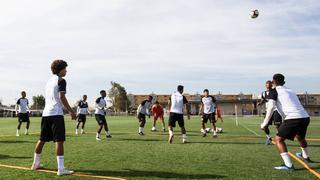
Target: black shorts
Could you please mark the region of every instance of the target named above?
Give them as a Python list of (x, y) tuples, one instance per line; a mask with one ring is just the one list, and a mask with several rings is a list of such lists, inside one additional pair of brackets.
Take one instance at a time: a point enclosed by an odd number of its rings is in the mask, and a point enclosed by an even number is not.
[(139, 113), (137, 117), (139, 119), (139, 123), (140, 122), (144, 121), (145, 123), (146, 119), (146, 115), (141, 113)]
[(106, 119), (104, 115), (99, 114), (95, 114), (96, 122), (97, 120), (98, 125), (102, 125), (106, 124)]
[(310, 122), (310, 118), (309, 117), (307, 118), (295, 119), (285, 120), (279, 127), (277, 136), (287, 139), (291, 140), (293, 141), (296, 135), (298, 135), (302, 138), (304, 139), (306, 136), (307, 128)]
[(82, 122), (85, 123), (86, 121), (86, 115), (84, 114), (78, 114), (78, 122)]
[(18, 121), (21, 122), (30, 122), (29, 115), (29, 113), (18, 113)]
[(211, 113), (209, 114), (203, 114), (201, 118), (203, 123), (207, 123), (209, 119), (210, 123), (215, 123), (216, 122), (215, 113)]
[(41, 127), (40, 140), (43, 141), (48, 142), (52, 141), (57, 142), (61, 142), (65, 141), (65, 126), (64, 117), (61, 115), (56, 115), (58, 116), (54, 116), (42, 117), (41, 123)]
[(178, 121), (179, 127), (184, 127), (184, 118), (183, 114), (171, 113), (170, 112), (169, 120), (168, 124), (170, 125), (168, 126), (175, 127), (176, 127), (176, 121)]
[(279, 126), (282, 124), (282, 117), (279, 113), (278, 111), (274, 111), (271, 118), (270, 119), (268, 123), (268, 125), (272, 125), (273, 124)]

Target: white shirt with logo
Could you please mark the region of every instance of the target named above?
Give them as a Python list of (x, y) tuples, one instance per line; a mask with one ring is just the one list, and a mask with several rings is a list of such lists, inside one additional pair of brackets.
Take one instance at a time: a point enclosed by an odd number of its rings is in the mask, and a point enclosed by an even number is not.
[(27, 98), (19, 98), (17, 102), (17, 109), (18, 113), (27, 113), (29, 110), (28, 105), (29, 103)]
[(106, 102), (104, 98), (102, 97), (100, 97), (96, 100), (95, 105), (95, 114), (105, 115), (106, 111), (105, 109), (106, 107)]
[(206, 96), (208, 97), (203, 97), (201, 101), (202, 101), (204, 113), (206, 114), (210, 114), (214, 113), (216, 108), (215, 99), (213, 96)]

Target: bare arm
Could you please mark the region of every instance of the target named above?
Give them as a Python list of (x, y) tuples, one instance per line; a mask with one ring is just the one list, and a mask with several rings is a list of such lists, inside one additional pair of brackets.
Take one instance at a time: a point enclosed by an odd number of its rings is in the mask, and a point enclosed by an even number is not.
[(270, 120), (272, 116), (274, 111), (276, 108), (276, 101), (271, 99), (270, 99), (268, 103), (269, 103), (268, 106), (265, 119), (264, 120), (262, 124), (261, 125), (262, 130), (264, 127), (268, 125), (268, 123)]
[(187, 103), (186, 106), (188, 119), (190, 120), (190, 113), (191, 107), (189, 103)]
[(67, 110), (70, 114), (72, 119), (76, 119), (76, 115), (72, 108), (71, 108), (65, 95), (65, 92), (61, 92), (59, 93), (60, 95), (60, 99), (63, 105)]
[(202, 115), (203, 113), (203, 104), (201, 103), (199, 111), (199, 115)]

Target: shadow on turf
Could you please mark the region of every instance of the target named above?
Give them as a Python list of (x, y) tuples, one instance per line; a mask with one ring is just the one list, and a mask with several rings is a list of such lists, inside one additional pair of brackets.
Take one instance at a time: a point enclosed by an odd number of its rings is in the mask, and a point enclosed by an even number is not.
[(264, 143), (258, 142), (222, 142), (216, 141), (218, 142), (189, 142), (187, 143), (194, 144), (230, 144), (235, 145), (233, 144), (246, 145), (260, 145)]
[(7, 155), (0, 154), (0, 159), (30, 159), (33, 157), (25, 157), (23, 156), (19, 157)]
[(0, 143), (12, 144), (19, 143), (33, 143), (35, 142), (27, 141), (0, 141)]
[(193, 175), (170, 172), (150, 171), (144, 171), (128, 169), (124, 169), (123, 171), (116, 171), (88, 170), (79, 170), (79, 172), (88, 173), (98, 175), (107, 176), (126, 177), (145, 177), (150, 178), (154, 177), (159, 178), (169, 178), (188, 179), (219, 179), (226, 178), (226, 176), (219, 175), (203, 174), (191, 174)]
[(118, 141), (144, 141), (142, 142), (149, 141), (160, 141), (162, 140), (156, 139), (141, 139), (131, 138), (133, 139), (127, 138), (119, 138), (115, 140)]

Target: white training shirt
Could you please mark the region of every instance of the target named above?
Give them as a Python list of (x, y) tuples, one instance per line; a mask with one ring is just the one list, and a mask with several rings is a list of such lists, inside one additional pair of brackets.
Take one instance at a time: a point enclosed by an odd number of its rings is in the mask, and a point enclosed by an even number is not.
[(203, 105), (203, 110), (205, 114), (211, 114), (215, 112), (216, 106), (215, 102), (216, 102), (215, 98), (213, 96), (209, 96), (207, 97), (203, 97), (201, 101)]
[(277, 93), (277, 100), (276, 104), (277, 108), (285, 117), (284, 119), (286, 120), (293, 119), (305, 118), (309, 117), (308, 113), (306, 112), (299, 99), (297, 95), (290, 89), (286, 87), (282, 86), (278, 86), (276, 87)]
[(147, 100), (143, 100), (145, 101), (142, 101), (138, 107), (137, 114), (142, 113), (140, 114), (148, 115), (150, 114), (149, 109), (151, 104), (152, 103)]
[(106, 102), (103, 97), (99, 97), (99, 99), (98, 97), (95, 103), (95, 114), (105, 115)]
[(172, 94), (170, 99), (171, 101), (171, 103), (170, 112), (179, 114), (183, 114), (184, 104), (187, 104), (188, 102), (185, 96), (184, 96), (180, 93), (178, 92), (176, 92)]
[(64, 115), (63, 111), (63, 107), (62, 102), (61, 102), (59, 93), (62, 92), (66, 92), (66, 83), (65, 79), (58, 77), (60, 76), (54, 75), (48, 81), (46, 85), (45, 100), (45, 107), (43, 111), (43, 117), (60, 115)]
[(29, 103), (27, 98), (19, 98), (16, 104), (17, 104), (17, 109), (18, 113), (27, 113), (29, 110), (28, 105)]
[(80, 102), (79, 100), (78, 107), (78, 112), (76, 113), (80, 114), (85, 115), (88, 113), (88, 103), (82, 100)]

